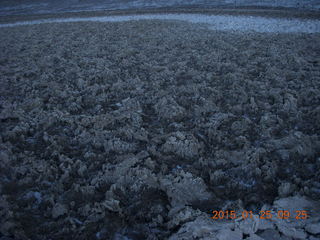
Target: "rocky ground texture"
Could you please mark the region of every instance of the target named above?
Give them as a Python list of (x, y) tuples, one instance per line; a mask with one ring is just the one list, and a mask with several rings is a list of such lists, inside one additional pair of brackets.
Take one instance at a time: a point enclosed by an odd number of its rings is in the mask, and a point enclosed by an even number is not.
[[(149, 20), (125, 23), (54, 23), (1, 29), (0, 40), (0, 86), (0, 239), (155, 239), (287, 239), (320, 239), (320, 197), (320, 62), (320, 34), (278, 33), (235, 33), (209, 30), (198, 25), (176, 21)], [(262, 209), (275, 213), (279, 210), (306, 210), (310, 214), (308, 220), (285, 220), (274, 217), (270, 220), (251, 219), (211, 220), (213, 210), (253, 211), (255, 215)]]

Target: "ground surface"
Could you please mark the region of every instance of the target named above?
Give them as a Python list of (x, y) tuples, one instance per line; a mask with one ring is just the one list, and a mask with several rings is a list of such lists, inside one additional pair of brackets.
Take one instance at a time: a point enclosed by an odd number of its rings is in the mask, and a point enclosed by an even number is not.
[[(234, 239), (307, 239), (318, 239), (319, 234), (320, 100), (320, 34), (236, 33), (209, 30), (197, 25), (177, 21), (167, 22), (153, 20), (127, 23), (60, 23), (2, 28), (0, 37), (1, 105), (0, 219), (0, 234), (18, 239), (222, 239), (229, 235)], [(210, 210), (244, 210), (257, 213), (261, 210), (308, 210), (310, 219), (290, 222), (276, 219), (258, 224), (246, 221), (219, 221), (210, 219)]]
[(0, 24), (14, 23), (24, 21), (51, 19), (80, 18), (115, 16), (141, 15), (152, 14), (199, 14), (209, 16), (215, 16), (219, 15), (230, 16), (254, 16), (275, 19), (273, 18), (282, 19), (293, 19), (320, 20), (320, 11), (311, 11), (306, 10), (302, 11), (298, 9), (267, 8), (255, 7), (249, 7), (229, 8), (225, 7), (217, 8), (189, 7), (179, 6), (181, 7), (161, 7), (153, 9), (136, 9), (114, 10), (105, 10), (70, 12), (39, 14), (34, 13), (26, 15), (25, 14), (17, 15), (4, 15), (0, 17)]
[[(241, 32), (245, 34), (249, 32), (270, 33), (320, 33), (320, 20), (312, 19), (305, 19), (297, 18), (293, 19), (277, 18), (273, 18), (246, 16), (215, 15), (188, 13), (189, 14), (182, 13), (176, 14), (163, 13), (159, 14), (145, 14), (123, 15), (125, 16), (117, 15), (89, 17), (85, 17), (55, 18), (42, 19), (27, 21), (20, 21), (12, 23), (8, 23), (0, 24), (0, 28), (14, 27), (16, 26), (31, 25), (49, 23), (85, 22), (126, 22), (142, 20), (162, 20), (169, 21), (171, 20), (188, 22), (202, 24), (198, 26), (206, 27), (206, 29), (235, 32)], [(194, 34), (193, 32), (189, 32), (189, 34)]]

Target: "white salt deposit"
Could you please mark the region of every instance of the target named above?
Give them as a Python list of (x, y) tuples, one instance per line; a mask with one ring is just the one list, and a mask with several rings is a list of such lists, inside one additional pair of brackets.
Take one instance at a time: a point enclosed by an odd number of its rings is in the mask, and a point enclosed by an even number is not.
[(110, 16), (74, 18), (52, 19), (48, 19), (28, 21), (5, 24), (0, 24), (0, 28), (7, 27), (12, 27), (24, 25), (29, 25), (49, 23), (79, 22), (86, 22), (90, 21), (99, 22), (116, 22), (140, 20), (148, 20), (152, 19), (165, 20), (179, 20), (194, 23), (207, 24), (208, 28), (214, 30), (234, 31), (251, 32), (271, 32), (275, 33), (279, 32), (292, 33), (296, 32), (305, 33), (316, 33), (320, 32), (320, 20), (294, 19), (274, 18), (270, 18), (251, 16), (241, 16), (219, 15), (191, 14), (147, 14), (145, 15)]

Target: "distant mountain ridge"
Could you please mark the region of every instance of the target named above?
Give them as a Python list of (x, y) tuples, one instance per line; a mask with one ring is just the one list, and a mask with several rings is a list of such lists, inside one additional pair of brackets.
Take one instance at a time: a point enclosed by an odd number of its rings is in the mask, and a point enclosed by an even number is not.
[(61, 0), (5, 0), (0, 2), (0, 16), (27, 14), (41, 14), (63, 12), (91, 11), (100, 10), (133, 9), (158, 8), (161, 7), (189, 7), (193, 6), (204, 7), (215, 7), (219, 6), (232, 7), (244, 7), (248, 6), (267, 7), (280, 7), (313, 10), (320, 10), (320, 0), (192, 0), (188, 1), (182, 0), (67, 0), (69, 1)]

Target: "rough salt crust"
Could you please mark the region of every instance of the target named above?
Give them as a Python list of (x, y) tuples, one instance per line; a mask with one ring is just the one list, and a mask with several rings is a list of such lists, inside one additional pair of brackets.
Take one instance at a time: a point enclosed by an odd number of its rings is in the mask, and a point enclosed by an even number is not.
[[(149, 20), (125, 22), (90, 22), (39, 24), (1, 29), (0, 40), (0, 160), (0, 239), (13, 240), (35, 239), (48, 240), (73, 239), (85, 240), (198, 239), (222, 240), (227, 239), (301, 239), (316, 240), (319, 236), (320, 121), (320, 70), (319, 65), (320, 33), (262, 33), (227, 31), (212, 31), (184, 21)], [(212, 220), (210, 212), (216, 210), (257, 211), (310, 210), (310, 218), (306, 221), (273, 219), (269, 221), (245, 219)]]

